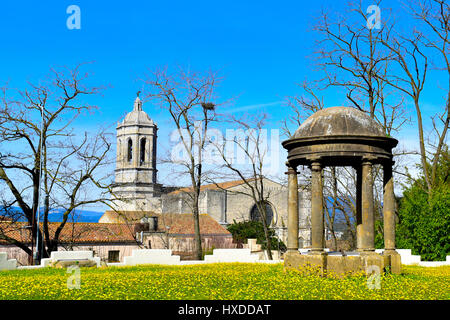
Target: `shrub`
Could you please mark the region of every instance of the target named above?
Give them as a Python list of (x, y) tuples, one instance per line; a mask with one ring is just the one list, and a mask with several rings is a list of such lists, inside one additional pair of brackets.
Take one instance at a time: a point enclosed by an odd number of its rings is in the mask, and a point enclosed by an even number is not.
[(411, 248), (414, 254), (419, 254), (425, 260), (446, 260), (446, 255), (450, 253), (450, 188), (444, 184), (434, 189), (432, 194), (428, 195), (418, 184), (414, 184), (412, 187), (405, 191), (399, 207), (399, 223), (397, 227), (397, 247), (402, 248)]
[[(231, 232), (233, 236), (233, 240), (238, 243), (246, 243), (248, 239), (253, 238), (257, 238), (257, 243), (261, 244), (262, 250), (267, 248), (265, 236), (263, 223), (259, 221), (252, 221), (236, 222), (234, 219), (233, 224), (229, 225), (227, 229)], [(286, 245), (280, 240), (275, 236), (275, 231), (269, 228), (269, 237), (271, 242), (271, 246), (272, 250), (281, 250), (282, 252), (286, 251)]]

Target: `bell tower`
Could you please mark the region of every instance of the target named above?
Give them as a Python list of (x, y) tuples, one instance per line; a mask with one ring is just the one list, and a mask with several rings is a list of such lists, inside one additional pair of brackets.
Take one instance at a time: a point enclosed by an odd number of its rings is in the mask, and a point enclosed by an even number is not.
[(135, 211), (148, 210), (157, 211), (157, 200), (160, 196), (161, 185), (157, 184), (156, 154), (157, 142), (157, 124), (151, 120), (148, 115), (142, 108), (142, 102), (139, 97), (139, 91), (133, 105), (133, 110), (125, 116), (124, 120), (118, 123), (117, 128), (117, 152), (115, 176), (115, 181), (113, 189), (114, 195), (122, 200), (119, 206), (121, 210), (130, 211)]

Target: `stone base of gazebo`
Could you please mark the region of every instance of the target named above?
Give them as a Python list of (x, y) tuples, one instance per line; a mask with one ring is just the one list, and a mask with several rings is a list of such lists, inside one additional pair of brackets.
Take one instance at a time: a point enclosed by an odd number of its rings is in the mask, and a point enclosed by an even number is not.
[(349, 275), (363, 272), (369, 275), (379, 271), (380, 273), (389, 272), (395, 274), (401, 274), (401, 260), (400, 255), (396, 252), (380, 254), (373, 252), (348, 252), (343, 255), (339, 252), (321, 252), (315, 253), (311, 252), (303, 254), (297, 251), (292, 252), (287, 252), (284, 257), (284, 264), (285, 268), (294, 269), (308, 273), (314, 270), (324, 277), (328, 274), (339, 275)]

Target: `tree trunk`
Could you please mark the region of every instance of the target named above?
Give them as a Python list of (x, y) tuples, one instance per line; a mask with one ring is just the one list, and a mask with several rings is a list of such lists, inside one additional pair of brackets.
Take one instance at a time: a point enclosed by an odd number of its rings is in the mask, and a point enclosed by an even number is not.
[(263, 201), (259, 201), (259, 204), (257, 204), (257, 208), (260, 215), (263, 226), (266, 243), (266, 247), (268, 258), (269, 260), (273, 260), (271, 249), (271, 244), (268, 226), (267, 227), (266, 214), (266, 205)]
[(200, 231), (199, 218), (199, 207), (198, 203), (199, 197), (199, 189), (195, 190), (193, 208), (194, 230), (194, 244), (196, 260), (202, 260), (202, 244)]

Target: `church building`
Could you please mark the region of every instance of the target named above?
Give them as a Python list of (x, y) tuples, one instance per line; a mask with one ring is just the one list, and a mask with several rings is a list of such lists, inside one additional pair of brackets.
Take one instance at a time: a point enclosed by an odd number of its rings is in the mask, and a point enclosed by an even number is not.
[[(131, 222), (143, 221), (151, 217), (158, 217), (171, 216), (175, 214), (191, 214), (188, 192), (191, 188), (177, 188), (165, 186), (158, 183), (156, 163), (157, 157), (157, 125), (143, 109), (143, 104), (138, 95), (134, 102), (133, 108), (117, 126), (117, 152), (114, 187), (112, 191), (116, 210), (107, 212), (100, 218), (99, 223), (116, 223), (128, 218)], [(224, 227), (235, 221), (257, 220), (260, 218), (248, 187), (242, 180), (237, 180), (201, 186), (199, 205), (200, 215), (207, 215)], [(286, 243), (287, 233), (287, 186), (264, 177), (264, 184), (266, 215), (266, 220), (275, 231), (280, 240)], [(299, 185), (299, 242), (301, 247), (310, 246), (310, 198), (307, 186)]]

